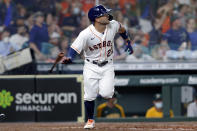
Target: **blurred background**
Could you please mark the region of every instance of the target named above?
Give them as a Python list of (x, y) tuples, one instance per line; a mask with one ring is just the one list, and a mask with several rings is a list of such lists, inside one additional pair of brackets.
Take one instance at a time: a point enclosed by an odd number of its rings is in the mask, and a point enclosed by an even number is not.
[[(160, 117), (158, 118), (189, 117), (197, 117), (197, 99), (196, 101), (197, 76), (197, 0), (0, 0), (0, 113), (5, 113), (7, 116), (7, 121), (81, 121), (85, 117), (83, 104), (81, 104), (83, 93), (81, 90), (83, 83), (77, 79), (82, 79), (83, 61), (78, 55), (73, 64), (67, 65), (58, 64), (54, 69), (53, 76), (49, 77), (48, 72), (58, 54), (63, 51), (67, 54), (69, 47), (81, 31), (91, 24), (87, 17), (88, 10), (96, 4), (101, 4), (113, 10), (114, 19), (123, 24), (133, 40), (134, 53), (130, 55), (123, 51), (125, 47), (123, 39), (117, 34), (114, 40), (114, 63), (116, 76), (115, 81), (116, 94), (114, 99), (108, 101), (98, 98), (95, 112), (97, 117), (117, 118), (121, 117), (138, 118), (144, 117), (149, 118)], [(67, 110), (73, 109), (80, 109), (72, 111), (74, 116), (68, 114)], [(149, 109), (153, 112), (148, 114)], [(161, 98), (155, 96), (161, 95)]]

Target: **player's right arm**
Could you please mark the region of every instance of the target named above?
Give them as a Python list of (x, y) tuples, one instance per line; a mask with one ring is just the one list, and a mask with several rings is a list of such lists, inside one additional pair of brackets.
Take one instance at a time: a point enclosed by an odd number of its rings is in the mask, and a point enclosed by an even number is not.
[(86, 43), (86, 36), (84, 32), (85, 31), (82, 31), (72, 44), (69, 49), (67, 57), (64, 57), (62, 62), (63, 64), (67, 64), (72, 63), (73, 60), (76, 55), (76, 54), (80, 54), (84, 47)]

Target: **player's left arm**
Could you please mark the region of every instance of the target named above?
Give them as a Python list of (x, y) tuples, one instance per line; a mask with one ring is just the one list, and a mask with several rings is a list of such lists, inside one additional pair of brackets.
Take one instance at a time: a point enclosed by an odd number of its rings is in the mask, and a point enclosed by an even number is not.
[(128, 51), (130, 55), (131, 54), (133, 53), (133, 49), (131, 45), (131, 40), (133, 40), (129, 37), (127, 32), (125, 28), (120, 24), (119, 31), (118, 32), (122, 38), (126, 41), (126, 47), (125, 51)]

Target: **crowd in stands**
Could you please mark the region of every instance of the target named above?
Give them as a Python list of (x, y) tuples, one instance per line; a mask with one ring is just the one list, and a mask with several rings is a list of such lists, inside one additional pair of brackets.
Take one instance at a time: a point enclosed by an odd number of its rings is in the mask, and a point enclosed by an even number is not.
[[(197, 22), (197, 0), (100, 0), (99, 3), (104, 5), (109, 8), (113, 9), (113, 13), (114, 19), (122, 23), (126, 28), (133, 40), (134, 55), (129, 55), (124, 52), (124, 42), (118, 34), (113, 42), (115, 43), (114, 50), (115, 55), (114, 60), (122, 60), (128, 62), (134, 61), (159, 60), (193, 60), (197, 59), (197, 32), (196, 28)], [(52, 62), (60, 51), (67, 53), (69, 46), (75, 39), (81, 30), (87, 27), (90, 23), (87, 16), (88, 10), (95, 5), (96, 1), (94, 0), (14, 0), (0, 0), (0, 56), (5, 56), (12, 52), (17, 51), (26, 47), (30, 47), (34, 50), (37, 61), (48, 62)]]

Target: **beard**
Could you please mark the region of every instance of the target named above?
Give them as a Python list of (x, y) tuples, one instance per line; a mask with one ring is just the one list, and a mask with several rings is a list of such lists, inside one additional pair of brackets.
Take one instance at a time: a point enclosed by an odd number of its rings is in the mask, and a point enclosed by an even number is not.
[(102, 25), (108, 25), (109, 23), (109, 21), (99, 21), (101, 22), (97, 22), (100, 23)]

